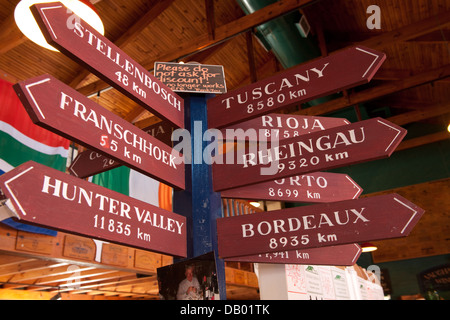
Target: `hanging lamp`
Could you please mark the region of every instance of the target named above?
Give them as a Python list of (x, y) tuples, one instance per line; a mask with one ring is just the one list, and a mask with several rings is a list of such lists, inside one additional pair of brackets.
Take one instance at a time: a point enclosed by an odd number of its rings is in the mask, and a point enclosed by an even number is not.
[[(38, 3), (44, 3), (55, 2), (55, 0), (21, 0), (17, 5), (14, 12), (15, 21), (18, 27), (25, 36), (37, 44), (52, 51), (59, 51), (48, 44), (43, 35), (29, 7)], [(93, 5), (87, 0), (59, 0), (62, 4), (104, 36), (104, 27), (102, 22)]]

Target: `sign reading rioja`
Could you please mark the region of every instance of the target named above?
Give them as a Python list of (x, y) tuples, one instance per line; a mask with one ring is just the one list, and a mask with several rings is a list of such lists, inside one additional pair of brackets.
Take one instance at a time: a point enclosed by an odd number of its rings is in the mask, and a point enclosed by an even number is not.
[(142, 173), (162, 181), (167, 184), (176, 188), (185, 189), (185, 178), (183, 161), (180, 154), (162, 142), (133, 125), (127, 121), (98, 105), (88, 98), (49, 75), (43, 75), (15, 84), (13, 87), (25, 107), (33, 122), (60, 135), (77, 142), (100, 153), (105, 154), (118, 161)]
[(0, 187), (15, 208), (16, 218), (23, 222), (108, 241), (177, 256), (186, 257), (186, 218), (182, 216), (75, 177), (37, 163), (30, 161), (0, 176)]
[(408, 235), (425, 211), (397, 194), (385, 195), (352, 200), (272, 211), (268, 214), (257, 214), (217, 219), (217, 227), (219, 256), (224, 258), (287, 250), (302, 249), (337, 245), (358, 242), (403, 237)]
[(80, 18), (73, 19), (74, 14), (59, 2), (35, 4), (31, 9), (47, 42), (88, 69), (96, 75), (151, 112), (171, 122), (178, 127), (184, 128), (184, 103), (182, 99), (154, 76), (107, 39)]
[(210, 128), (221, 128), (293, 105), (305, 102), (352, 87), (369, 82), (385, 60), (385, 54), (362, 46), (356, 46), (341, 50), (324, 58), (317, 59), (303, 64), (279, 74), (208, 100), (208, 124)]

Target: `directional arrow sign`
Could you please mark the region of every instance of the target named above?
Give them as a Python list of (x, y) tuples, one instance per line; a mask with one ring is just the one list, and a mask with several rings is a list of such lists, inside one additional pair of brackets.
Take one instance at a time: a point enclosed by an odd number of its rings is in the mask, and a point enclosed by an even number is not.
[(225, 190), (221, 192), (221, 196), (225, 198), (251, 199), (260, 200), (281, 201), (314, 203), (333, 202), (353, 199), (357, 199), (363, 190), (347, 175), (343, 174), (322, 172), (320, 173), (314, 173), (269, 181), (242, 187)]
[[(79, 153), (73, 161), (68, 169), (69, 173), (79, 178), (86, 178), (121, 166), (122, 164), (95, 151), (87, 150), (86, 151)], [(143, 131), (147, 133), (168, 145), (172, 145), (171, 136), (174, 128), (166, 122), (160, 122), (143, 129)]]
[(385, 54), (362, 46), (354, 46), (339, 51), (324, 58), (317, 59), (300, 65), (285, 72), (208, 100), (208, 127), (213, 128), (220, 128), (263, 115), (291, 105), (303, 103), (345, 89), (369, 82), (386, 58)]
[(368, 241), (402, 237), (407, 236), (425, 211), (396, 193), (374, 197), (301, 207), (292, 208), (265, 213), (217, 219), (218, 248), (220, 257), (225, 258), (293, 250), (303, 250), (308, 248), (321, 247)]
[(49, 75), (43, 75), (14, 85), (13, 87), (34, 123), (60, 135), (77, 142), (100, 153), (104, 154), (142, 173), (152, 177), (178, 189), (184, 189), (185, 183), (184, 167), (180, 154), (165, 144), (123, 119), (102, 107), (73, 89)]
[(32, 224), (112, 242), (167, 254), (186, 257), (187, 244), (186, 231), (186, 219), (182, 216), (86, 181), (34, 162), (30, 161), (0, 176), (0, 186), (6, 197), (10, 199), (21, 222)]
[(355, 264), (361, 254), (362, 250), (358, 244), (349, 244), (345, 245), (333, 246), (308, 249), (284, 251), (280, 252), (274, 252), (249, 256), (233, 257), (225, 259), (225, 261), (245, 262), (256, 263), (287, 264), (302, 264), (323, 265), (346, 266), (351, 266)]
[(180, 128), (184, 128), (184, 102), (180, 97), (110, 41), (99, 33), (83, 20), (76, 16), (60, 2), (33, 5), (31, 10), (47, 42), (75, 61), (87, 68), (97, 76), (151, 112), (171, 122)]
[[(349, 120), (342, 118), (308, 116), (284, 114), (269, 114), (228, 127), (221, 130), (224, 138), (232, 140), (243, 140), (256, 141), (261, 133), (268, 139), (274, 137), (281, 140), (289, 138), (295, 137), (313, 132), (350, 124)], [(231, 138), (229, 133), (227, 136), (227, 130), (231, 129), (234, 134)], [(242, 132), (238, 129), (243, 129), (242, 135), (237, 133)], [(255, 131), (248, 131), (249, 129)]]
[(284, 140), (278, 144), (267, 147), (259, 147), (260, 150), (238, 153), (238, 158), (232, 163), (221, 164), (213, 163), (213, 185), (215, 191), (222, 191), (227, 189), (239, 187), (260, 182), (268, 181), (322, 170), (335, 168), (390, 156), (406, 134), (406, 130), (381, 118), (375, 118), (351, 124)]

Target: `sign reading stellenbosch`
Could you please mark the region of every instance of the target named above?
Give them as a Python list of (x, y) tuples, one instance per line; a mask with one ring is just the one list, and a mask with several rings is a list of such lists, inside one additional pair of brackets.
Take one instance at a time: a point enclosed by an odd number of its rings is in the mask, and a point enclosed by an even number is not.
[(374, 118), (368, 120), (337, 127), (283, 140), (273, 145), (238, 153), (234, 163), (213, 164), (213, 184), (215, 192), (267, 181), (276, 180), (287, 177), (325, 170), (372, 160), (389, 157), (406, 134), (406, 130), (392, 123), (381, 118)]
[(32, 5), (31, 10), (47, 42), (63, 53), (88, 69), (96, 75), (151, 112), (162, 118), (166, 119), (179, 128), (184, 128), (184, 101), (170, 89), (110, 41), (99, 33), (88, 24), (80, 18), (74, 19), (74, 14), (59, 2)]
[(15, 84), (13, 87), (33, 122), (49, 130), (83, 145), (122, 163), (144, 174), (152, 177), (178, 189), (185, 189), (185, 169), (180, 153), (120, 117), (100, 106), (80, 93), (49, 75), (43, 75)]
[(208, 128), (220, 128), (257, 117), (295, 104), (299, 104), (349, 88), (369, 82), (386, 58), (385, 54), (375, 50), (360, 46), (354, 46), (339, 51), (328, 56), (305, 63), (279, 74), (208, 100)]
[(275, 252), (330, 246), (376, 240), (403, 237), (408, 235), (425, 211), (396, 193), (359, 199), (272, 211), (266, 214), (257, 214), (217, 219), (217, 228), (219, 256), (223, 258), (235, 257)]
[(177, 256), (186, 257), (187, 252), (186, 223), (186, 218), (182, 216), (75, 177), (37, 163), (30, 161), (0, 176), (0, 186), (5, 195), (12, 203), (16, 212), (16, 218), (23, 222), (108, 241)]

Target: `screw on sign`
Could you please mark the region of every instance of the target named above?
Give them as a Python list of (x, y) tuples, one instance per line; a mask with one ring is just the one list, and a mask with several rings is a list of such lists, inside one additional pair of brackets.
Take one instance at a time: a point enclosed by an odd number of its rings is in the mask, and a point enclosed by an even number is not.
[(49, 130), (105, 155), (138, 171), (178, 189), (184, 189), (185, 183), (184, 168), (180, 154), (162, 142), (118, 116), (102, 107), (83, 95), (49, 75), (44, 75), (15, 84), (13, 87), (34, 123)]
[[(175, 93), (115, 45), (80, 18), (73, 20), (73, 13), (59, 2), (32, 5), (30, 8), (47, 42), (75, 61), (82, 65), (109, 84), (151, 112), (171, 122), (176, 126), (182, 128), (184, 127), (184, 101)], [(70, 25), (67, 21), (73, 21)]]
[(179, 256), (186, 257), (186, 218), (182, 216), (75, 177), (37, 163), (29, 161), (4, 174), (0, 178), (0, 186), (5, 195), (12, 203), (16, 212), (16, 218), (23, 222), (112, 242), (148, 250)]
[(247, 152), (236, 153), (239, 157), (233, 163), (219, 164), (214, 163), (212, 168), (213, 172), (213, 184), (215, 192), (262, 182), (334, 168), (389, 157), (406, 134), (406, 130), (386, 120), (379, 118), (375, 118), (300, 136), (284, 140), (276, 144)]
[(265, 214), (256, 214), (217, 219), (217, 227), (219, 256), (226, 258), (289, 250), (313, 248), (376, 240), (404, 237), (408, 235), (425, 211), (396, 193), (360, 199), (299, 207), (275, 211)]

